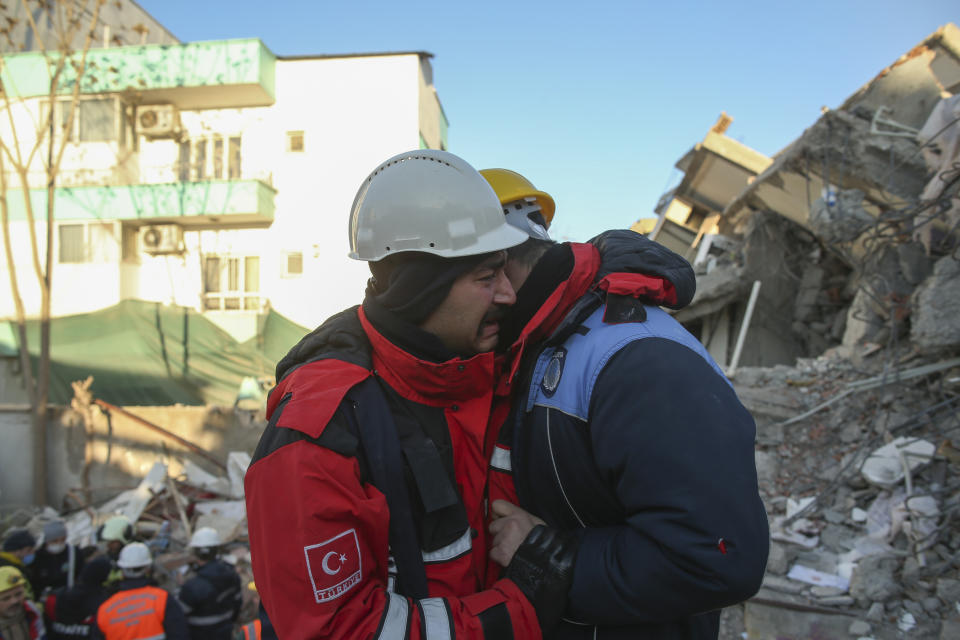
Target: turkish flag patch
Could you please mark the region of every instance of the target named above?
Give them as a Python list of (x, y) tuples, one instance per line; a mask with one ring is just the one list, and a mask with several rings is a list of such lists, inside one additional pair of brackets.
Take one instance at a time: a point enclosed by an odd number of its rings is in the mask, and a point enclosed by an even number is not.
[(308, 572), (313, 589), (316, 602), (322, 603), (338, 598), (360, 582), (362, 570), (359, 543), (355, 529), (351, 528), (321, 543), (304, 547)]

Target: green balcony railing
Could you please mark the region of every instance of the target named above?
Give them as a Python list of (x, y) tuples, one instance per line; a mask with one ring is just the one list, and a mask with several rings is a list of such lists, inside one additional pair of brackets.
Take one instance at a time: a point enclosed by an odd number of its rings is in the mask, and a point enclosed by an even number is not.
[[(153, 222), (178, 222), (185, 226), (204, 227), (268, 226), (273, 221), (275, 190), (260, 180), (215, 180), (211, 181), (132, 185), (126, 186), (86, 186), (57, 188), (55, 193), (54, 216), (56, 221), (79, 220), (117, 220)], [(26, 220), (25, 201), (21, 190), (9, 189), (6, 195), (11, 220)], [(30, 194), (34, 214), (40, 221), (45, 218), (47, 195), (46, 189), (33, 189)]]
[[(275, 95), (275, 55), (257, 38), (233, 40), (198, 42), (173, 45), (150, 45), (88, 50), (86, 68), (80, 84), (81, 94), (95, 94), (121, 92), (131, 93), (139, 102), (152, 103), (167, 101), (185, 109), (196, 108), (263, 106), (273, 103)], [(26, 98), (49, 95), (51, 79), (51, 59), (37, 52), (4, 55), (0, 76), (8, 95)], [(57, 93), (70, 93), (78, 80), (75, 64), (66, 64)], [(73, 62), (79, 62), (79, 53), (74, 53)]]

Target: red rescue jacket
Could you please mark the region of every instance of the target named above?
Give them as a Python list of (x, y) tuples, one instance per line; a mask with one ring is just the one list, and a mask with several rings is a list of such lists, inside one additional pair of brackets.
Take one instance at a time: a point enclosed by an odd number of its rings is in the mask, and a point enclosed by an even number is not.
[[(331, 319), (290, 352), (303, 355), (272, 392), (268, 404), (268, 424), (244, 480), (254, 577), (264, 606), (280, 638), (486, 638), (515, 637), (535, 640), (541, 636), (534, 609), (511, 580), (498, 580), (499, 567), (488, 558), (487, 505), (490, 497), (513, 495), (508, 485), (488, 494), (489, 467), (498, 429), (507, 415), (510, 377), (504, 361), (490, 353), (438, 363), (419, 360), (390, 342), (369, 323), (361, 309), (352, 309)], [(446, 543), (423, 550), (429, 597), (415, 602), (391, 591), (388, 530), (390, 514), (383, 493), (366, 481), (356, 435), (350, 430), (348, 393), (353, 386), (372, 375), (378, 377), (396, 421), (423, 424), (440, 449), (452, 451), (452, 471), (464, 518), (462, 530), (450, 529), (450, 521), (437, 521), (434, 528), (420, 531), (420, 537)]]

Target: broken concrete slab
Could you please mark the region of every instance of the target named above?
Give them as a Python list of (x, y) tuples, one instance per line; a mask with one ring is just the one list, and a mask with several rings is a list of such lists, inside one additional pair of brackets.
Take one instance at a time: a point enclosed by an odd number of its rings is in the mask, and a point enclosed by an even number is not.
[(910, 339), (922, 351), (933, 351), (960, 347), (960, 261), (952, 256), (944, 256), (935, 263), (933, 273), (917, 289), (911, 301), (911, 313), (912, 317)]
[(773, 638), (780, 640), (808, 640), (813, 637), (822, 640), (849, 640), (848, 631), (851, 617), (844, 615), (832, 615), (816, 612), (789, 609), (784, 607), (749, 600), (745, 606), (744, 620), (746, 631), (746, 637), (750, 640), (767, 640)]
[(827, 244), (851, 243), (877, 222), (875, 217), (865, 210), (863, 204), (865, 193), (859, 189), (837, 189), (829, 188), (828, 193), (814, 201), (811, 207), (809, 225), (816, 235)]
[(849, 589), (850, 593), (861, 607), (868, 607), (875, 602), (885, 602), (897, 596), (902, 591), (896, 576), (900, 564), (896, 558), (888, 556), (870, 556), (859, 561), (854, 570), (851, 579)]
[(887, 444), (873, 451), (866, 459), (861, 467), (861, 473), (866, 480), (876, 486), (889, 489), (902, 482), (908, 470), (911, 472), (930, 461), (936, 448), (934, 444), (919, 438), (909, 438), (901, 436)]

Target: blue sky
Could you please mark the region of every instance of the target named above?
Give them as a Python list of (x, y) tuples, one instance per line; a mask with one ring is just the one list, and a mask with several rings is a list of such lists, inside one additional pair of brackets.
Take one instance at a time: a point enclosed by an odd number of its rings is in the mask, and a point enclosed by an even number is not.
[(816, 120), (822, 106), (834, 107), (945, 22), (960, 23), (960, 3), (955, 0), (794, 2), (614, 1), (542, 1), (298, 0), (268, 3), (237, 0), (139, 0), (140, 4), (182, 41), (259, 37), (278, 56), (416, 50), (433, 52), (434, 82), (450, 122), (449, 148), (478, 168), (500, 166), (518, 170), (555, 197), (558, 207), (552, 232), (561, 239), (584, 240), (607, 228), (626, 227), (640, 217), (650, 217), (660, 195), (681, 178), (672, 165), (692, 146), (701, 140), (723, 110), (735, 119), (726, 134), (768, 155), (776, 153)]

